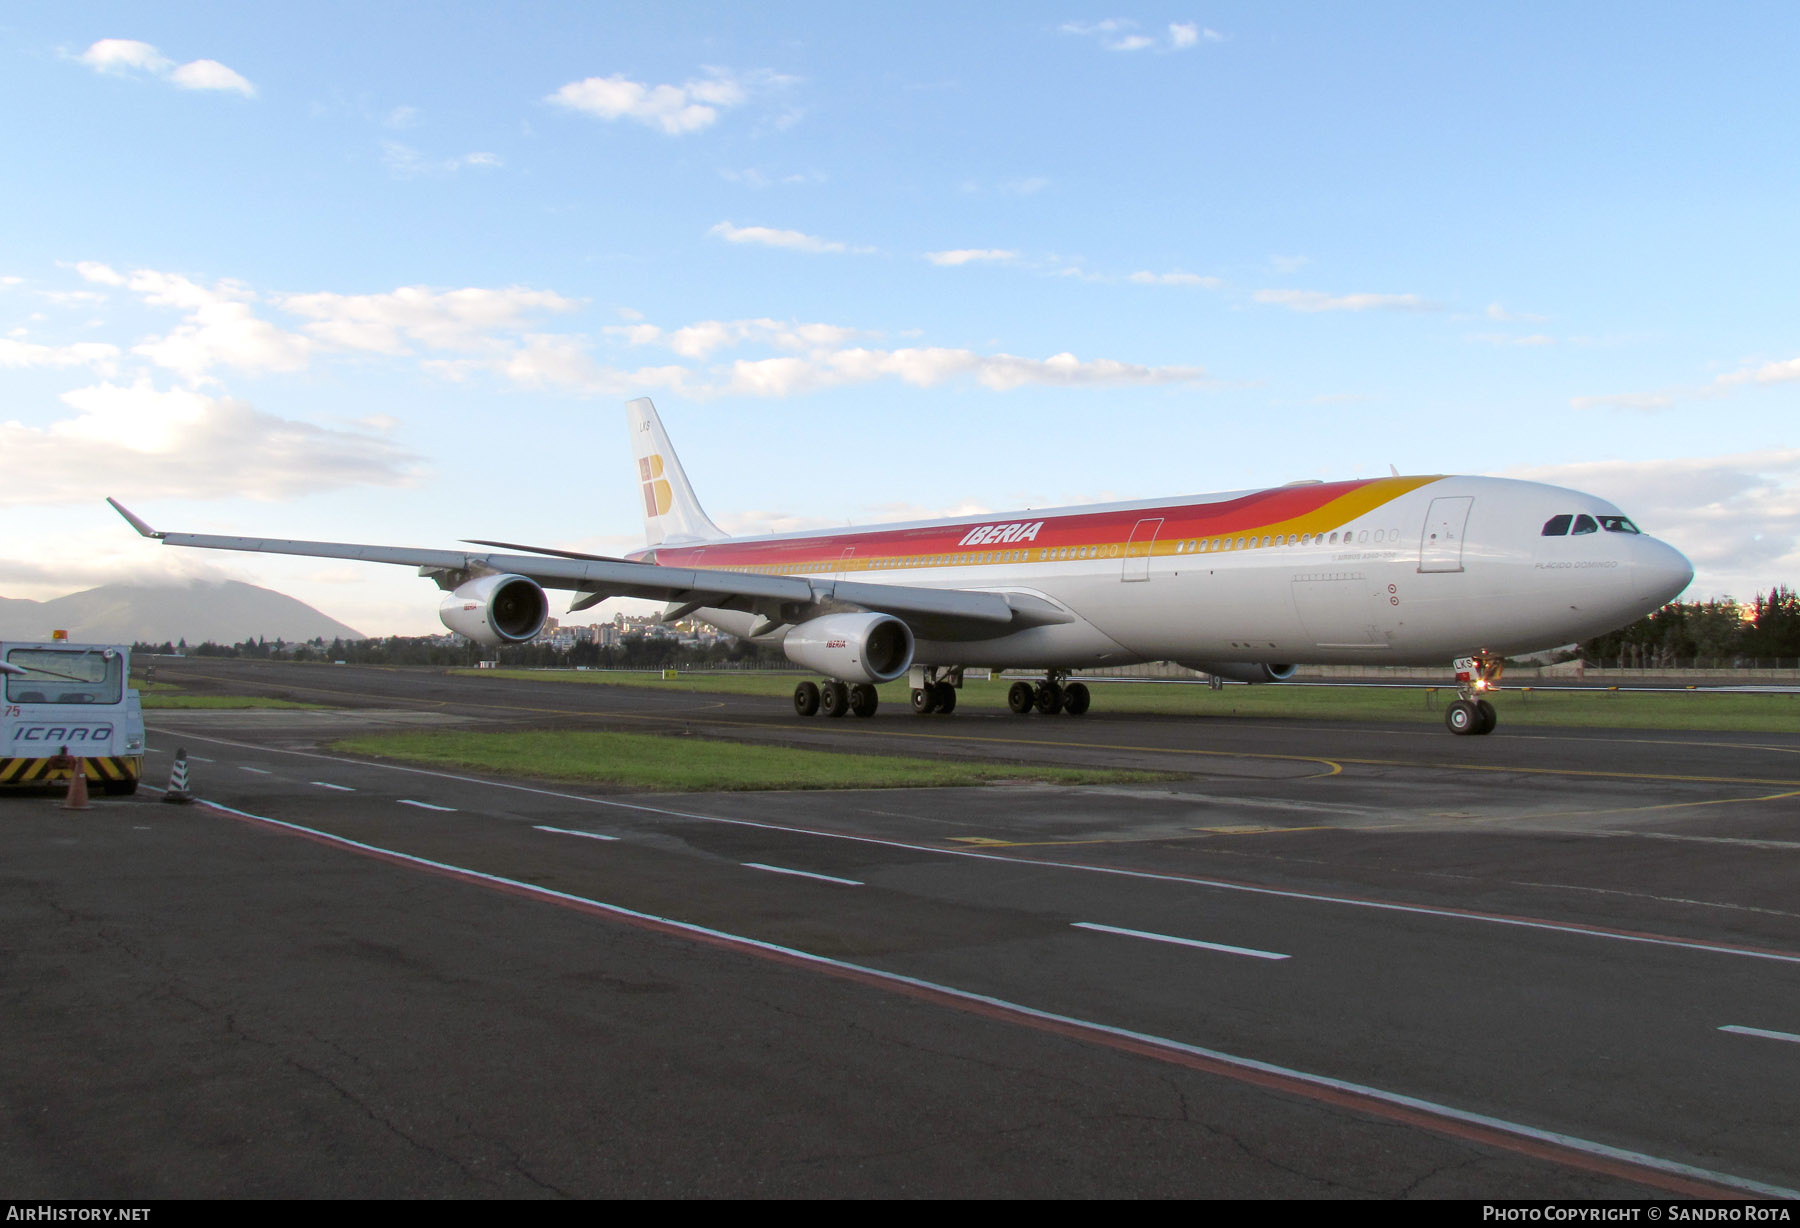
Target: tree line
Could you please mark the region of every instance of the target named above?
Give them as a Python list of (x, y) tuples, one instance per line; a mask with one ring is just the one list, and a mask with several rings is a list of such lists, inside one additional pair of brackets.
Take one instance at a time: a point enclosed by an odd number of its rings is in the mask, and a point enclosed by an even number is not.
[(378, 665), (474, 666), (482, 660), (496, 660), (504, 668), (688, 669), (707, 668), (785, 668), (791, 665), (779, 646), (759, 645), (733, 640), (706, 646), (684, 645), (669, 637), (628, 635), (612, 646), (583, 641), (563, 650), (544, 644), (511, 645), (492, 650), (463, 639), (445, 643), (442, 637), (383, 637), (371, 639), (291, 642), (252, 637), (234, 644), (172, 642), (134, 644), (134, 653)]
[(1785, 657), (1792, 666), (1800, 662), (1800, 595), (1787, 585), (1780, 585), (1746, 605), (1730, 599), (1672, 603), (1618, 630), (1581, 643), (1582, 658), (1598, 667), (1639, 668), (1668, 668), (1695, 662), (1710, 666), (1774, 665)]

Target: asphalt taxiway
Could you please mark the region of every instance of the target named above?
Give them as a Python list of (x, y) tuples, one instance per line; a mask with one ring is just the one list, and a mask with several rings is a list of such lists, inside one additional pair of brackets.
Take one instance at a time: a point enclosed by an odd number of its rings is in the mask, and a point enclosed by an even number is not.
[[(0, 1187), (32, 1197), (267, 1195), (848, 1195), (1534, 1197), (1785, 1194), (1800, 1184), (1790, 1092), (1800, 1074), (1800, 737), (1547, 730), (1506, 722), (1488, 739), (1454, 739), (1437, 727), (1107, 715), (1101, 689), (1087, 718), (884, 712), (867, 721), (802, 720), (777, 701), (410, 671), (193, 660), (160, 668), (192, 689), (248, 690), (337, 705), (320, 711), (153, 712), (147, 783), (185, 746), (201, 806), (159, 806), (152, 790), (74, 815), (41, 798), (0, 798), (0, 909), (10, 1060), (0, 1064)], [(1181, 775), (1153, 786), (642, 795), (412, 768), (331, 751), (333, 738), (366, 728), (575, 726), (798, 745), (944, 757), (1151, 767)]]

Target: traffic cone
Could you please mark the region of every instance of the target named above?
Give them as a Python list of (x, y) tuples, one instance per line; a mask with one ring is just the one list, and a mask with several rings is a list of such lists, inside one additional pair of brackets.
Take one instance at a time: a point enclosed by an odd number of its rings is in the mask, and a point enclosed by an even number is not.
[(167, 803), (190, 804), (194, 799), (189, 786), (187, 759), (184, 748), (178, 748), (172, 765), (169, 785), (161, 800)]
[(62, 808), (74, 810), (84, 810), (89, 808), (88, 789), (85, 774), (84, 762), (76, 757), (66, 797)]

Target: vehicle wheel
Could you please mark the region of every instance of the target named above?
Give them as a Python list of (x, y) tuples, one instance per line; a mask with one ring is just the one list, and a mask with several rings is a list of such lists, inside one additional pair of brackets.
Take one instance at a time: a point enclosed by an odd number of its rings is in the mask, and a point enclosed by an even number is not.
[(932, 686), (913, 689), (911, 693), (911, 706), (915, 714), (922, 716), (929, 715), (936, 710), (936, 697)]
[(850, 713), (860, 718), (872, 717), (878, 708), (879, 697), (875, 687), (865, 684), (859, 684), (850, 688), (849, 701)]
[(796, 712), (803, 717), (809, 717), (818, 712), (821, 701), (820, 687), (810, 681), (803, 681), (796, 686), (793, 699)]
[(117, 781), (103, 781), (103, 793), (108, 796), (129, 796), (135, 794), (139, 783), (135, 778)]
[(947, 715), (953, 712), (956, 706), (958, 697), (956, 688), (946, 681), (941, 681), (934, 684), (932, 688), (935, 701), (936, 710), (941, 714)]
[(1474, 731), (1482, 736), (1491, 733), (1497, 724), (1497, 712), (1493, 705), (1484, 699), (1475, 701), (1480, 719), (1479, 728)]
[(1017, 681), (1010, 687), (1008, 694), (1008, 705), (1013, 714), (1026, 715), (1032, 710), (1035, 700), (1034, 690), (1030, 683), (1023, 681)]
[(1077, 682), (1068, 685), (1064, 690), (1063, 709), (1066, 714), (1073, 716), (1081, 716), (1088, 710), (1091, 700), (1089, 689), (1084, 684)]
[(1449, 705), (1445, 714), (1445, 723), (1450, 732), (1459, 735), (1468, 735), (1478, 732), (1481, 721), (1479, 710), (1472, 704), (1463, 700), (1457, 700)]
[(849, 689), (843, 682), (833, 680), (821, 686), (821, 713), (826, 716), (835, 718), (844, 716), (849, 709)]
[(1063, 690), (1059, 685), (1047, 682), (1036, 688), (1035, 705), (1039, 713), (1046, 715), (1054, 715), (1062, 710), (1064, 702)]

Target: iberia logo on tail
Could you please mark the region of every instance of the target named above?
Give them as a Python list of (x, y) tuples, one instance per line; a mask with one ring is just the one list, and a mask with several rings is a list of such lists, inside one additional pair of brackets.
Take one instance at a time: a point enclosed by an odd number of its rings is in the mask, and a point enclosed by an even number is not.
[(659, 453), (638, 459), (647, 516), (653, 517), (667, 513), (672, 505), (672, 492), (669, 482), (662, 477), (664, 471), (663, 460)]

